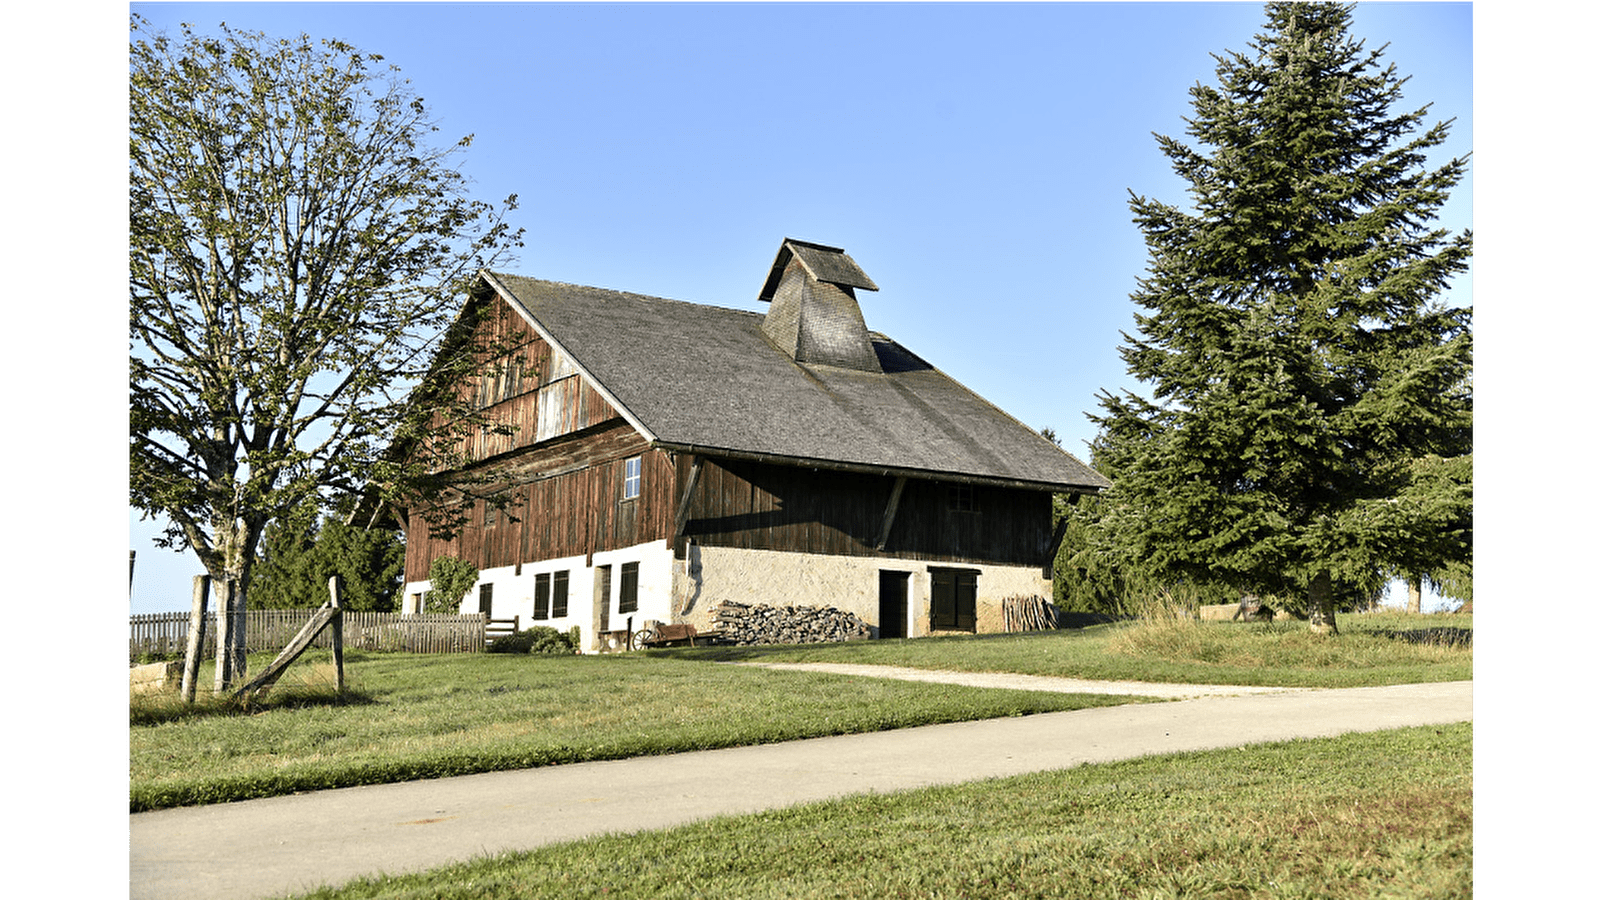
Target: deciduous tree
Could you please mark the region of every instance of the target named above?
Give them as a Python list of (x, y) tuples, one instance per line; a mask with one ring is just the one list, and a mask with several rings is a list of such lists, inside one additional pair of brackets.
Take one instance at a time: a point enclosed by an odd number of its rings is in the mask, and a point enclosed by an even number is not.
[(1262, 593), (1303, 596), (1314, 629), (1335, 632), (1338, 597), (1366, 593), (1387, 573), (1436, 571), (1471, 554), (1471, 310), (1442, 304), (1440, 294), (1471, 257), (1471, 232), (1453, 235), (1435, 224), (1440, 207), (1468, 167), (1464, 157), (1430, 168), (1426, 154), (1445, 140), (1450, 122), (1423, 127), (1428, 107), (1397, 110), (1404, 78), (1349, 33), (1351, 6), (1326, 3), (1268, 3), (1265, 30), (1243, 51), (1217, 56), (1217, 84), (1194, 86), (1188, 132), (1195, 145), (1158, 135), (1159, 147), (1190, 187), (1187, 208), (1136, 195), (1129, 202), (1149, 252), (1148, 270), (1135, 291), (1137, 334), (1123, 336), (1122, 359), (1148, 392), (1101, 393), (1096, 462), (1115, 480), (1100, 521), (1111, 547), (1154, 570)]
[[(437, 147), (423, 102), (393, 67), (340, 41), (269, 37), (222, 27), (211, 37), (184, 26), (180, 39), (153, 32), (137, 15), (131, 21), (129, 119), (130, 333), (130, 504), (165, 521), (164, 545), (193, 549), (216, 585), (220, 603), (239, 610), (266, 523), (330, 507), (343, 496), (374, 486), (387, 492), (429, 491), (427, 473), (451, 466), (466, 433), (485, 424), (468, 398), (430, 397), (428, 411), (408, 407), (404, 399), (428, 365), (473, 365), (473, 353), (439, 354), (434, 343), (452, 319), (475, 270), (500, 263), (521, 238), (503, 220), (516, 198), (498, 208), (470, 198), (456, 161), (471, 139)], [(224, 682), (243, 677), (242, 633), (228, 643)], [(393, 438), (407, 443), (404, 461), (382, 452)], [(426, 411), (448, 427), (427, 431)]]

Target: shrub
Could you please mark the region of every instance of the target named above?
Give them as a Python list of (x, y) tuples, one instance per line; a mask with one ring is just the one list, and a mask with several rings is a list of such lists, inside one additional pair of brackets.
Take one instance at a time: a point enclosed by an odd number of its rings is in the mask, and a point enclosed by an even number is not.
[(430, 567), (430, 589), (425, 602), (425, 611), (431, 613), (457, 613), (462, 600), (470, 589), (476, 584), (479, 573), (475, 566), (457, 558), (449, 556), (442, 556), (434, 559)]
[(489, 652), (506, 653), (533, 653), (559, 655), (570, 655), (577, 651), (577, 627), (565, 633), (548, 626), (535, 626), (495, 639), (488, 648)]

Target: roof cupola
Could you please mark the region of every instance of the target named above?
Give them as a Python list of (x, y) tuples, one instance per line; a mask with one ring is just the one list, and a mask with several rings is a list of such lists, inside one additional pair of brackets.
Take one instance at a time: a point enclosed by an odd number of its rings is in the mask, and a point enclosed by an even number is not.
[(857, 288), (875, 291), (879, 288), (842, 249), (791, 239), (784, 239), (758, 299), (772, 304), (761, 325), (764, 335), (797, 362), (839, 367), (882, 374), (855, 292)]

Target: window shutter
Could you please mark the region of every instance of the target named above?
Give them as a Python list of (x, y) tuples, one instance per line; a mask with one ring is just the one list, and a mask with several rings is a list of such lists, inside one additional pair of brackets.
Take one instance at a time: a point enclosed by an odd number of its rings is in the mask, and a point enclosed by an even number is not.
[(553, 578), (551, 608), (550, 612), (552, 618), (565, 618), (568, 614), (568, 591), (569, 573), (564, 570), (555, 573)]
[(535, 590), (533, 620), (543, 620), (549, 618), (550, 604), (550, 592), (551, 582), (549, 573), (542, 573), (535, 576)]

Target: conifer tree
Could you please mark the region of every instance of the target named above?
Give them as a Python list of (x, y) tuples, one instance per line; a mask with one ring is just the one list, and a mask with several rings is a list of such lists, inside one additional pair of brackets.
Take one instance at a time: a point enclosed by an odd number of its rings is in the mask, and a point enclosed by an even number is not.
[(1120, 355), (1149, 394), (1100, 392), (1096, 462), (1115, 480), (1097, 524), (1097, 538), (1126, 559), (1170, 576), (1304, 601), (1313, 629), (1336, 633), (1335, 609), (1391, 574), (1436, 571), (1471, 557), (1471, 311), (1442, 304), (1439, 294), (1471, 258), (1471, 230), (1453, 236), (1435, 223), (1439, 209), (1467, 169), (1465, 156), (1430, 169), (1425, 154), (1447, 138), (1449, 121), (1424, 127), (1428, 106), (1396, 112), (1405, 79), (1349, 33), (1351, 5), (1271, 2), (1264, 31), (1244, 51), (1218, 55), (1217, 84), (1192, 87), (1191, 144), (1158, 134), (1159, 147), (1190, 186), (1187, 209), (1134, 194), (1129, 205), (1146, 241), (1149, 265), (1133, 296), (1137, 334), (1125, 335)]

